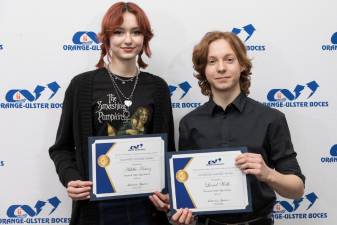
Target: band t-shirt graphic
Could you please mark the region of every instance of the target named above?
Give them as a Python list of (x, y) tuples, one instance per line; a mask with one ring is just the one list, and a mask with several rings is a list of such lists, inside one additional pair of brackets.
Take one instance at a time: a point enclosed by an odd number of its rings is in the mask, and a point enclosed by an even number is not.
[(153, 107), (153, 101), (145, 89), (142, 88), (142, 79), (145, 74), (141, 73), (139, 75), (139, 80), (131, 100), (133, 104), (129, 107), (124, 104), (125, 98), (122, 96), (129, 96), (135, 84), (135, 79), (131, 80), (128, 78), (119, 77), (115, 81), (123, 95), (115, 88), (107, 72), (106, 75), (96, 77), (94, 81), (94, 93), (92, 107), (94, 117), (93, 120), (93, 127), (94, 135), (99, 136), (135, 135), (148, 133), (151, 126)]

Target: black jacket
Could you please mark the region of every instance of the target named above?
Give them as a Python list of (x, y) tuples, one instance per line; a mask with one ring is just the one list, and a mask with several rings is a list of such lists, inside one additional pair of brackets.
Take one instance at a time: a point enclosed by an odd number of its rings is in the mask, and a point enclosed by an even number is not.
[[(55, 164), (57, 173), (62, 184), (67, 187), (68, 182), (76, 180), (88, 180), (88, 137), (92, 135), (92, 107), (91, 109), (93, 90), (93, 78), (103, 74), (105, 69), (98, 69), (96, 70), (87, 72), (74, 77), (71, 82), (65, 93), (61, 118), (59, 124), (55, 144), (49, 148), (49, 153), (51, 158)], [(167, 84), (163, 79), (151, 74), (147, 74), (146, 78), (155, 84), (156, 89), (154, 93), (155, 104), (154, 108), (152, 133), (168, 133), (168, 149), (175, 150), (174, 139), (174, 133), (173, 120), (170, 97)], [(92, 215), (98, 219), (96, 203), (85, 200), (81, 201), (73, 201), (71, 220), (71, 224), (78, 224), (81, 215), (88, 214)], [(160, 224), (165, 224), (167, 221), (161, 221)], [(166, 219), (165, 213), (161, 218)], [(153, 215), (159, 214), (154, 212)], [(141, 86), (141, 82), (137, 85)]]

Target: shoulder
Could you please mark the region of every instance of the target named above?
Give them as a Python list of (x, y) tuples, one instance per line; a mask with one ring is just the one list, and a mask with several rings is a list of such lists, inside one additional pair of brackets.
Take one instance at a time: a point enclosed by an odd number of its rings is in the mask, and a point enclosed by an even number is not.
[(161, 77), (150, 73), (148, 72), (141, 71), (140, 76), (140, 77), (143, 81), (147, 83), (148, 82), (152, 83), (156, 85), (161, 88), (161, 87), (164, 88), (168, 86), (166, 81)]
[(196, 108), (188, 113), (184, 116), (182, 118), (180, 121), (180, 125), (184, 124), (188, 124), (192, 122), (190, 121), (199, 120), (201, 116), (202, 117), (204, 118), (208, 116), (209, 114), (209, 106), (210, 102), (207, 102), (202, 105)]
[(72, 78), (69, 85), (67, 89), (70, 92), (76, 91), (75, 92), (79, 91), (79, 89), (83, 90), (84, 89), (90, 90), (95, 76), (106, 72), (103, 71), (106, 69), (102, 68), (101, 68), (93, 70), (84, 72), (77, 75)]
[(100, 68), (93, 70), (84, 72), (77, 75), (72, 78), (71, 83), (76, 84), (81, 84), (79, 83), (91, 80), (98, 74), (104, 73), (105, 68)]
[(270, 120), (271, 122), (277, 120), (279, 120), (285, 118), (285, 114), (277, 109), (269, 107), (249, 97), (247, 97), (247, 105), (246, 105), (249, 111), (251, 111), (260, 114), (259, 116), (263, 117), (262, 118)]

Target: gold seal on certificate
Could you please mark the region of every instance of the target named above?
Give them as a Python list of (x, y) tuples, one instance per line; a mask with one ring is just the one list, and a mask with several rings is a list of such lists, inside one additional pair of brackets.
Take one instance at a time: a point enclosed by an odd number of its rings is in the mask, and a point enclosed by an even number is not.
[(93, 184), (91, 196), (91, 200), (97, 200), (117, 198), (126, 198), (142, 196), (146, 196), (154, 192), (163, 190), (165, 186), (165, 162), (166, 138), (166, 134), (154, 134), (152, 135), (137, 135), (117, 137), (89, 137), (89, 177)]
[(178, 210), (182, 208), (188, 208), (196, 215), (223, 213), (242, 212), (246, 212), (251, 211), (251, 196), (249, 183), (246, 176), (235, 164), (235, 158), (243, 152), (248, 151), (243, 147), (240, 147), (232, 149), (228, 148), (224, 149), (218, 149), (191, 151), (184, 151), (168, 153), (167, 161), (169, 166), (169, 177), (170, 205), (173, 210)]
[(188, 173), (187, 172), (183, 170), (179, 170), (178, 172), (177, 170), (176, 177), (177, 181), (181, 183), (185, 183), (183, 182), (187, 181), (188, 177)]
[(98, 158), (97, 162), (99, 166), (104, 168), (108, 166), (110, 162), (110, 160), (108, 156), (104, 154), (102, 156), (101, 154)]

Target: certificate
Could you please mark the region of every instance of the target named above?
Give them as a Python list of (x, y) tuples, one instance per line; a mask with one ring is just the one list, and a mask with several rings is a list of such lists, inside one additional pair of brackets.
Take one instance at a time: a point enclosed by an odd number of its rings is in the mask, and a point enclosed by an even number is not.
[(181, 208), (190, 208), (194, 215), (240, 212), (247, 212), (252, 211), (250, 187), (246, 175), (240, 169), (235, 166), (235, 158), (243, 152), (247, 151), (245, 147), (236, 148), (218, 149), (194, 151), (185, 151), (167, 154), (167, 159), (169, 167), (169, 185), (171, 210), (175, 211)]
[(112, 137), (89, 137), (89, 176), (93, 184), (91, 196), (90, 200), (96, 200), (131, 197), (145, 196), (156, 191), (161, 191), (165, 186), (165, 166), (166, 134), (160, 134), (156, 135), (140, 135)]

